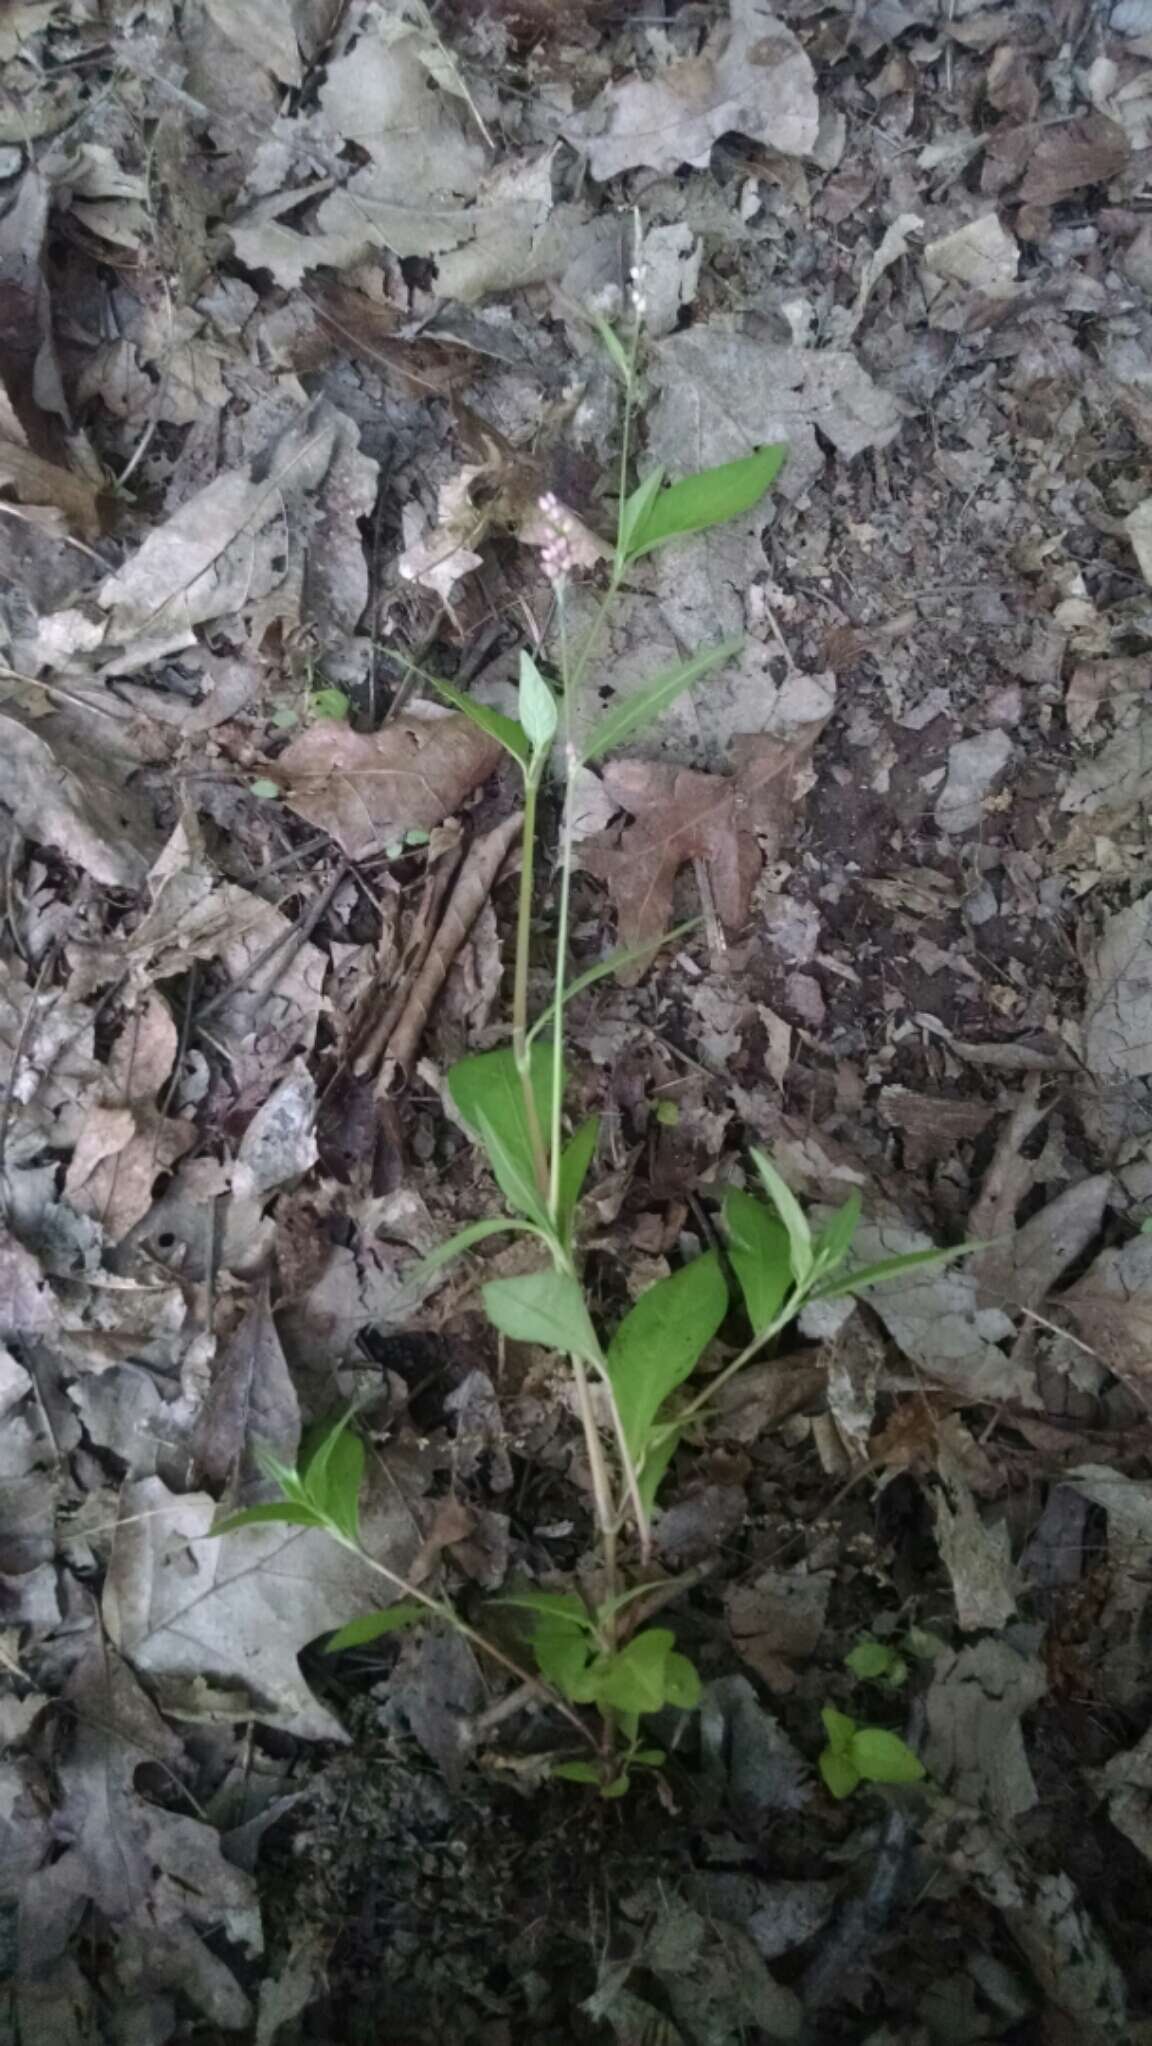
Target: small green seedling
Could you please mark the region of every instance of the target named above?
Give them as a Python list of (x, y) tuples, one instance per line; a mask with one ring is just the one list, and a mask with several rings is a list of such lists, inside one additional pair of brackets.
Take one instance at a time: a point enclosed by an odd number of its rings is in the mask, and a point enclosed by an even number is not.
[(669, 1706), (691, 1711), (699, 1703), (701, 1684), (693, 1663), (675, 1648), (675, 1636), (669, 1628), (645, 1628), (622, 1642), (616, 1637), (615, 1622), (632, 1597), (651, 1592), (652, 1586), (642, 1586), (590, 1611), (575, 1593), (523, 1593), (497, 1602), (531, 1611), (535, 1618), (531, 1644), (539, 1672), (572, 1704), (595, 1704), (609, 1731), (621, 1733), (629, 1745), (606, 1778), (602, 1767), (581, 1761), (556, 1763), (552, 1773), (568, 1780), (598, 1784), (604, 1797), (619, 1797), (628, 1789), (630, 1768), (658, 1768), (665, 1759), (663, 1750), (641, 1745), (640, 1718)]
[(309, 714), (318, 719), (339, 722), (347, 722), (350, 714), (350, 701), (345, 692), (333, 686), (325, 686), (311, 693), (308, 702)]
[(909, 1673), (908, 1661), (894, 1647), (869, 1636), (863, 1636), (844, 1658), (845, 1665), (852, 1674), (863, 1681), (875, 1682), (890, 1690), (898, 1689), (907, 1681)]
[(825, 1707), (821, 1715), (828, 1741), (819, 1758), (820, 1773), (830, 1793), (839, 1800), (849, 1797), (861, 1782), (881, 1784), (908, 1784), (924, 1780), (927, 1772), (911, 1748), (898, 1736), (884, 1729), (860, 1725), (852, 1718), (831, 1707)]

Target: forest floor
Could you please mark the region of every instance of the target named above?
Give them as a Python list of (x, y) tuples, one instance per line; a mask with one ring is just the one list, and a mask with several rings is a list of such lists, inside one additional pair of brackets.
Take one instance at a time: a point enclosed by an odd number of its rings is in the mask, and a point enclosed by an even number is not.
[[(621, 2046), (889, 2046), (1152, 2041), (1152, 1416), (1152, 0), (442, 0), (7, 0), (0, 17), (0, 1689), (0, 1920), (5, 2046), (611, 2043)], [(982, 1247), (788, 1333), (678, 1449), (655, 1520), (659, 1574), (684, 1578), (667, 1616), (705, 1681), (701, 1710), (662, 1718), (668, 1762), (616, 1801), (546, 1773), (559, 1722), (542, 1705), (504, 1715), (505, 1682), (441, 1625), (326, 1657), (323, 1637), (379, 1600), (377, 1586), (318, 1530), (210, 1532), (219, 1506), (260, 1496), (259, 1445), (291, 1458), (308, 1422), (359, 1402), (375, 1553), (524, 1654), (500, 1592), (582, 1583), (594, 1537), (588, 1468), (563, 1364), (488, 1327), (478, 1289), (523, 1256), (490, 1244), (430, 1277), (415, 1262), (498, 1198), (443, 1089), (455, 1058), (508, 1041), (517, 776), (408, 664), (509, 710), (521, 648), (556, 656), (543, 493), (581, 522), (569, 626), (583, 629), (614, 531), (621, 428), (618, 376), (597, 324), (629, 318), (636, 267), (645, 303), (634, 457), (678, 476), (786, 442), (785, 470), (757, 510), (637, 564), (587, 678), (595, 710), (705, 643), (738, 638), (734, 657), (580, 789), (575, 964), (686, 923), (645, 969), (592, 985), (570, 1006), (570, 1109), (603, 1118), (580, 1224), (588, 1285), (607, 1312), (718, 1239), (718, 1203), (759, 1145), (806, 1204), (863, 1198), (862, 1245)], [(817, 1769), (827, 1705), (911, 1743), (927, 1782), (830, 1796)], [(547, 855), (535, 899), (533, 991), (546, 1001), (557, 907)], [(769, 806), (741, 778), (765, 734), (792, 761)], [(735, 1312), (702, 1368), (740, 1347)]]

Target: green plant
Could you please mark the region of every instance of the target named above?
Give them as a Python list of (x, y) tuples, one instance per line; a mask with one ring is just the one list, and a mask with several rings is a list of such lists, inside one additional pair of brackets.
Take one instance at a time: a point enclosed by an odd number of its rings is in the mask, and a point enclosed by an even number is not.
[(852, 1674), (861, 1680), (875, 1682), (888, 1689), (897, 1689), (906, 1682), (909, 1674), (909, 1663), (895, 1648), (870, 1636), (862, 1636), (853, 1648), (844, 1658), (845, 1665)]
[[(279, 1488), (280, 1499), (228, 1512), (216, 1520), (212, 1532), (220, 1536), (248, 1526), (275, 1523), (321, 1529), (336, 1543), (352, 1553), (401, 1596), (384, 1609), (361, 1615), (329, 1637), (328, 1653), (364, 1645), (384, 1635), (429, 1619), (447, 1622), (484, 1654), (522, 1682), (532, 1680), (502, 1649), (469, 1625), (451, 1604), (428, 1593), (372, 1556), (361, 1541), (360, 1498), (365, 1468), (364, 1444), (351, 1428), (352, 1411), (331, 1423), (318, 1425), (305, 1436), (296, 1463), (289, 1465), (265, 1448), (256, 1451), (262, 1472)], [(583, 1738), (589, 1740), (587, 1729), (569, 1706), (547, 1693)]]
[[(958, 1253), (934, 1249), (855, 1270), (845, 1266), (861, 1209), (856, 1193), (817, 1231), (767, 1156), (751, 1153), (765, 1200), (733, 1188), (723, 1202), (723, 1223), (751, 1334), (738, 1353), (693, 1396), (677, 1399), (730, 1310), (725, 1265), (711, 1249), (647, 1289), (606, 1337), (581, 1285), (577, 1209), (598, 1144), (598, 1116), (565, 1130), (565, 1013), (574, 996), (617, 968), (651, 955), (623, 948), (571, 978), (568, 965), (574, 804), (565, 801), (557, 862), (557, 910), (552, 999), (539, 1016), (528, 1014), (539, 795), (553, 761), (566, 785), (581, 769), (637, 736), (688, 688), (732, 657), (737, 641), (703, 649), (648, 682), (586, 729), (579, 713), (582, 685), (630, 566), (656, 549), (750, 510), (778, 475), (786, 450), (775, 446), (673, 483), (656, 467), (631, 485), (631, 432), (639, 380), (640, 310), (637, 298), (627, 339), (599, 321), (600, 335), (623, 385), (623, 429), (614, 554), (602, 602), (580, 646), (569, 643), (565, 594), (573, 564), (568, 516), (552, 497), (540, 501), (554, 535), (544, 553), (556, 600), (557, 654), (551, 679), (528, 650), (521, 653), (517, 719), (482, 705), (434, 676), (423, 679), (508, 751), (523, 779), (524, 821), (508, 1046), (466, 1058), (449, 1070), (446, 1083), (459, 1120), (486, 1155), (506, 1212), (470, 1223), (423, 1262), (424, 1275), (497, 1233), (519, 1232), (540, 1244), (541, 1269), (483, 1285), (488, 1320), (503, 1336), (566, 1354), (585, 1441), (598, 1536), (600, 1586), (593, 1612), (575, 1597), (562, 1609), (536, 1601), (535, 1661), (566, 1709), (595, 1704), (603, 1719), (596, 1779), (619, 1795), (631, 1767), (650, 1767), (655, 1750), (639, 1747), (639, 1719), (664, 1703), (693, 1703), (698, 1679), (665, 1627), (637, 1631), (620, 1564), (622, 1540), (634, 1541), (641, 1564), (649, 1560), (652, 1503), (678, 1443), (722, 1386), (770, 1344), (808, 1301), (833, 1298)], [(333, 1453), (290, 1474), (269, 1463), (285, 1507), (317, 1514), (316, 1482), (322, 1493), (323, 1523), (337, 1540), (352, 1541), (325, 1490)], [(451, 1608), (418, 1593), (414, 1606), (452, 1620)], [(399, 1623), (395, 1607), (380, 1618), (379, 1632)]]
[(898, 1736), (882, 1728), (860, 1725), (851, 1717), (829, 1706), (823, 1709), (821, 1716), (828, 1740), (818, 1759), (820, 1771), (828, 1791), (837, 1799), (847, 1798), (863, 1782), (882, 1784), (907, 1784), (924, 1780), (927, 1772), (911, 1748)]
[[(652, 1592), (648, 1584), (605, 1601), (591, 1611), (575, 1593), (530, 1592), (504, 1598), (497, 1603), (529, 1610), (535, 1618), (532, 1646), (538, 1670), (570, 1704), (595, 1704), (601, 1716), (610, 1766), (579, 1761), (556, 1763), (553, 1773), (568, 1780), (598, 1783), (605, 1797), (619, 1797), (628, 1789), (631, 1768), (658, 1768), (665, 1758), (662, 1750), (641, 1744), (640, 1717), (671, 1706), (690, 1711), (699, 1701), (701, 1687), (697, 1670), (687, 1657), (676, 1651), (673, 1631), (659, 1627), (646, 1628), (621, 1641), (615, 1624), (631, 1601)], [(627, 1743), (622, 1754), (616, 1748), (617, 1735)]]

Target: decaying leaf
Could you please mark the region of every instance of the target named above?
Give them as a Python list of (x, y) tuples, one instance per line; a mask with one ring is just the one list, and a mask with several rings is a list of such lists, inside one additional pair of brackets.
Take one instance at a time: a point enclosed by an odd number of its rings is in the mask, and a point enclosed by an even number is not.
[(1004, 1638), (989, 1636), (937, 1661), (926, 1703), (928, 1730), (924, 1758), (932, 1778), (967, 1804), (989, 1812), (1005, 1825), (1035, 1805), (1037, 1793), (1026, 1756), (1020, 1720), (1046, 1693), (1047, 1683), (1039, 1661), (1017, 1651)]
[(90, 755), (90, 772), (82, 775), (72, 760), (63, 759), (46, 738), (14, 717), (0, 715), (0, 805), (9, 810), (24, 834), (35, 843), (51, 846), (107, 887), (133, 887), (139, 885), (157, 848), (155, 835), (136, 798), (123, 787), (123, 768), (117, 786), (110, 774), (102, 773), (99, 755)]
[(356, 733), (346, 724), (325, 719), (299, 736), (273, 765), (292, 810), (331, 834), (351, 858), (359, 857), (403, 837), (410, 828), (429, 830), (443, 822), (493, 772), (503, 756), (501, 746), (459, 712), (440, 714), (431, 706), (423, 715), (408, 714), (371, 734)]
[(978, 828), (982, 820), (984, 799), (1012, 756), (1012, 744), (1007, 734), (997, 729), (956, 743), (949, 750), (947, 779), (936, 804), (935, 817), (940, 829), (949, 834), (960, 834)]
[(1121, 1712), (1131, 1712), (1145, 1692), (1148, 1588), (1143, 1563), (1152, 1542), (1152, 1485), (1100, 1464), (1081, 1466), (1068, 1473), (1067, 1484), (1107, 1515), (1107, 1594), (1092, 1655), (1093, 1690)]
[[(397, 564), (401, 576), (433, 590), (447, 603), (461, 577), (481, 565), (482, 558), (470, 544), (483, 536), (487, 522), (483, 513), (474, 508), (470, 493), (471, 483), (485, 472), (480, 464), (467, 465), (439, 488), (436, 522), (421, 537), (411, 540)], [(417, 510), (413, 505), (406, 512), (406, 521)]]
[(1148, 1860), (1152, 1862), (1152, 1728), (1132, 1748), (1112, 1757), (1100, 1774), (1100, 1783), (1107, 1791), (1109, 1816), (1112, 1822)]
[(1152, 895), (1146, 895), (1109, 917), (1086, 964), (1086, 994), (1083, 1027), (1084, 1053), (1089, 1070), (1103, 1080), (1131, 1079), (1152, 1074)]
[(650, 80), (628, 78), (608, 85), (589, 109), (566, 125), (567, 140), (587, 150), (593, 177), (602, 181), (639, 166), (672, 173), (683, 163), (706, 166), (715, 141), (734, 130), (785, 155), (805, 155), (814, 147), (820, 122), (812, 65), (795, 35), (762, 0), (730, 0), (730, 20), (715, 30), (698, 54), (668, 61)]
[(938, 1485), (932, 1493), (938, 1545), (955, 1594), (958, 1624), (963, 1632), (1002, 1628), (1016, 1611), (1016, 1580), (1011, 1561), (1009, 1532), (1006, 1523), (989, 1524), (981, 1518), (976, 1499), (960, 1462), (946, 1440), (941, 1439), (937, 1452)]
[(774, 487), (787, 499), (800, 499), (824, 466), (816, 429), (847, 459), (871, 447), (887, 447), (899, 431), (902, 416), (898, 403), (875, 383), (850, 349), (775, 347), (717, 319), (706, 331), (693, 327), (657, 343), (652, 350), (652, 376), (658, 392), (648, 420), (648, 453), (674, 474), (689, 473), (705, 464), (737, 460), (759, 446), (787, 443), (790, 456)]
[[(689, 860), (700, 859), (707, 865), (718, 915), (732, 929), (745, 921), (763, 853), (770, 861), (779, 855), (804, 783), (804, 773), (823, 722), (804, 727), (791, 742), (760, 735), (737, 740), (733, 749), (737, 767), (733, 777), (710, 775), (645, 760), (609, 762), (603, 772), (604, 787), (634, 819), (619, 832), (606, 832), (579, 845), (580, 864), (607, 884), (618, 912), (621, 943), (633, 948), (656, 943), (669, 924), (676, 873)], [(643, 964), (620, 969), (618, 979), (627, 986), (643, 974)]]
[(779, 1721), (760, 1703), (749, 1679), (739, 1674), (718, 1679), (705, 1688), (700, 1709), (700, 1737), (706, 1789), (717, 1809), (726, 1802), (732, 1811), (764, 1820), (774, 1813), (800, 1811), (811, 1797), (810, 1770)]
[[(1013, 1336), (1013, 1322), (999, 1307), (981, 1307), (977, 1280), (962, 1261), (948, 1267), (909, 1272), (868, 1291), (866, 1299), (902, 1352), (933, 1378), (972, 1399), (1017, 1398), (1030, 1405), (1037, 1403), (1032, 1371), (1013, 1362), (999, 1344)], [(932, 1247), (929, 1236), (893, 1219), (877, 1223), (865, 1222), (853, 1239), (853, 1259), (865, 1264)]]
[(106, 644), (123, 651), (111, 664), (118, 672), (195, 643), (195, 627), (276, 597), (291, 622), (298, 608), (297, 579), (304, 571), (292, 544), (299, 531), (309, 533), (308, 499), (323, 489), (329, 476), (347, 464), (371, 486), (377, 465), (358, 453), (356, 427), (325, 399), (318, 399), (254, 459), (215, 478), (154, 529), (125, 564), (100, 587), (99, 601), (108, 613)]
[(1039, 1873), (1033, 1856), (1014, 1838), (1009, 1825), (943, 1798), (925, 1826), (926, 1843), (949, 1869), (967, 1881), (998, 1911), (1065, 2033), (1095, 2046), (1120, 2046), (1132, 2037), (1127, 2015), (1127, 1996), (1123, 1974), (1071, 1879), (1062, 1873)]
[(152, 1762), (179, 1779), (184, 1751), (119, 1655), (96, 1635), (65, 1685), (67, 1746), (57, 1768), (63, 1799), (55, 1821), (67, 1846), (62, 1856), (29, 1875), (22, 1886), (19, 1934), (21, 1968), (32, 1981), (49, 1973), (61, 1960), (79, 1913), (90, 1901), (119, 1936), (117, 1959), (126, 1986), (183, 1992), (210, 2024), (239, 2029), (251, 2017), (248, 2001), (231, 1970), (204, 1941), (222, 1927), (245, 1942), (257, 1926), (255, 1887), (250, 1877), (224, 1859), (216, 1832), (201, 1820), (147, 1801), (134, 1787), (142, 1764)]
[(1067, 1188), (1017, 1229), (1011, 1227), (1007, 1242), (993, 1243), (973, 1261), (983, 1297), (991, 1304), (1006, 1308), (1039, 1306), (1067, 1268), (1076, 1262), (1097, 1236), (1114, 1186), (1110, 1175), (1098, 1173)]
[(823, 1630), (832, 1583), (831, 1572), (761, 1571), (750, 1583), (731, 1586), (725, 1598), (726, 1615), (737, 1651), (773, 1691), (788, 1692), (796, 1686), (798, 1670), (815, 1651)]
[(1014, 236), (1004, 227), (995, 213), (982, 216), (949, 234), (928, 244), (924, 252), (924, 267), (936, 277), (998, 297), (1010, 293), (1017, 274), (1019, 259), (1019, 248)]
[(151, 1208), (155, 1181), (169, 1170), (196, 1139), (192, 1123), (163, 1115), (153, 1099), (168, 1081), (177, 1050), (177, 1032), (167, 1005), (151, 991), (127, 1019), (112, 1048), (100, 1097), (87, 1108), (68, 1169), (64, 1189), (71, 1207), (99, 1222), (108, 1242), (118, 1243)]
[(1063, 123), (1041, 128), (1033, 135), (1027, 154), (1027, 169), (1019, 194), (1025, 204), (1050, 206), (1086, 187), (1107, 181), (1122, 172), (1130, 152), (1130, 143), (1122, 127), (1098, 112)]
[(237, 1496), (244, 1504), (260, 1470), (254, 1453), (263, 1447), (288, 1464), (294, 1463), (300, 1435), (300, 1408), (273, 1319), (269, 1285), (266, 1277), (214, 1370), (212, 1384), (197, 1421), (190, 1448), (195, 1465), (209, 1483), (220, 1487), (235, 1475), (243, 1481)]
[[(0, 488), (11, 488), (18, 502), (28, 508), (26, 515), (48, 530), (71, 530), (89, 539), (98, 536), (100, 529), (97, 488), (87, 476), (40, 456), (13, 436), (20, 430), (14, 418), (4, 421), (4, 407), (0, 403)], [(7, 435), (1, 430), (7, 422)]]
[(188, 970), (195, 960), (217, 960), (226, 981), (212, 1019), (212, 1036), (224, 1046), (243, 1085), (282, 1070), (287, 1059), (311, 1048), (322, 1007), (326, 959), (314, 944), (301, 940), (291, 920), (271, 903), (234, 883), (223, 883), (207, 859), (197, 822), (190, 813), (178, 824), (148, 876), (152, 901), (134, 930), (111, 945), (75, 946), (73, 987), (86, 993), (125, 973), (134, 989)]

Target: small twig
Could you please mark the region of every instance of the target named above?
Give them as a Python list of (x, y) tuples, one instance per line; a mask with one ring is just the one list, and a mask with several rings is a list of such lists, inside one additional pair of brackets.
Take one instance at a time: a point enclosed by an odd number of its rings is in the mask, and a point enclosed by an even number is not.
[(358, 1047), (352, 1061), (352, 1073), (358, 1078), (364, 1078), (376, 1071), (407, 1002), (414, 978), (421, 971), (435, 938), (442, 904), (463, 858), (463, 847), (457, 843), (426, 867), (420, 903), (415, 913), (413, 930), (400, 963), (391, 997), (377, 1016), (358, 1026), (355, 1032)]
[[(350, 870), (348, 862), (342, 862), (331, 881), (311, 905), (300, 922), (277, 936), (260, 954), (244, 974), (206, 1002), (196, 1014), (196, 1026), (201, 1028), (206, 1020), (238, 995), (248, 990), (261, 1002), (273, 992), (277, 981), (308, 938), (333, 901), (340, 885)], [(287, 952), (275, 974), (265, 987), (253, 988), (254, 979), (282, 952)]]
[(404, 1071), (410, 1065), (430, 1010), (443, 985), (452, 964), (464, 944), (523, 825), (522, 813), (517, 812), (472, 846), (462, 866), (433, 941), (412, 986), (385, 1048), (385, 1060), (376, 1089), (378, 1097), (386, 1094), (397, 1069)]

